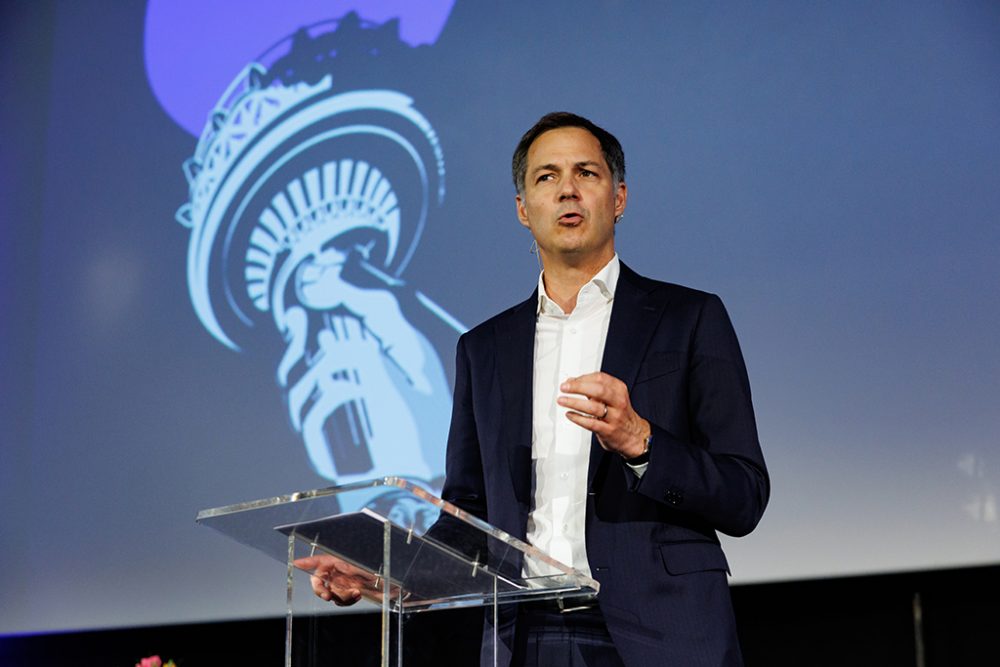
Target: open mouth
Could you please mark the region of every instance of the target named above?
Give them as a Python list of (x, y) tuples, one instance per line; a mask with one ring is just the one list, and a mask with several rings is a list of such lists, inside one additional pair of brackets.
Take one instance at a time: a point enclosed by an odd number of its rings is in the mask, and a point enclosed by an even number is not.
[(558, 222), (562, 224), (576, 224), (582, 221), (583, 218), (581, 214), (576, 212), (568, 212), (563, 214), (558, 218)]

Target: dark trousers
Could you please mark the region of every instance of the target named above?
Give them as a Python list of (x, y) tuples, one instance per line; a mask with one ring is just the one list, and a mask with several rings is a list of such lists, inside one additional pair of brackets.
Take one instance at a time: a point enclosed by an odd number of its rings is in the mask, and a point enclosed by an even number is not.
[(609, 634), (603, 617), (598, 607), (563, 613), (545, 606), (522, 605), (518, 615), (515, 645), (511, 667), (625, 667)]

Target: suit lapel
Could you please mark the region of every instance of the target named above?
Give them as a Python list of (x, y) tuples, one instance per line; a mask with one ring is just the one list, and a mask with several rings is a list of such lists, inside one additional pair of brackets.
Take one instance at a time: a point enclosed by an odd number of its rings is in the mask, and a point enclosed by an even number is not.
[[(641, 277), (622, 263), (616, 288), (601, 370), (623, 381), (631, 393), (638, 371), (666, 305), (666, 298), (662, 291), (655, 289), (656, 284)], [(588, 489), (591, 489), (595, 475), (606, 453), (594, 437), (592, 441), (590, 461), (588, 472)]]
[(523, 505), (522, 509), (525, 513), (530, 506), (532, 399), (535, 325), (536, 321), (537, 290), (530, 298), (513, 309), (509, 317), (497, 323), (495, 333), (498, 372), (502, 411), (499, 446), (507, 450), (509, 468), (515, 496)]

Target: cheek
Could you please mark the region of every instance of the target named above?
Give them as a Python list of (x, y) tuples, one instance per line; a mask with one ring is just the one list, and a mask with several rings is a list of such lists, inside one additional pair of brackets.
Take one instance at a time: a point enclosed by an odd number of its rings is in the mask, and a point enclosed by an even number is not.
[(529, 227), (528, 221), (530, 220), (527, 208), (523, 205), (519, 204), (516, 208), (516, 213), (519, 221), (522, 226)]
[(518, 210), (519, 216), (523, 224), (527, 227), (533, 222), (540, 220), (544, 214), (544, 207), (536, 201), (529, 200), (521, 205)]
[(520, 198), (515, 198), (515, 209), (517, 217), (521, 220), (523, 225), (528, 216), (529, 203), (524, 200)]

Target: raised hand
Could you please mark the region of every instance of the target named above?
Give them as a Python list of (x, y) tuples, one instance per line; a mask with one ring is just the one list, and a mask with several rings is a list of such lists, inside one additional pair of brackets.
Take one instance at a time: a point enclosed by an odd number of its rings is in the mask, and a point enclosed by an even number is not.
[(649, 422), (636, 413), (632, 407), (626, 384), (620, 380), (604, 372), (596, 372), (565, 380), (559, 388), (564, 394), (557, 398), (557, 403), (569, 410), (566, 415), (569, 420), (595, 434), (600, 445), (606, 450), (615, 452), (627, 459), (637, 457), (645, 451), (646, 439), (652, 434)]

